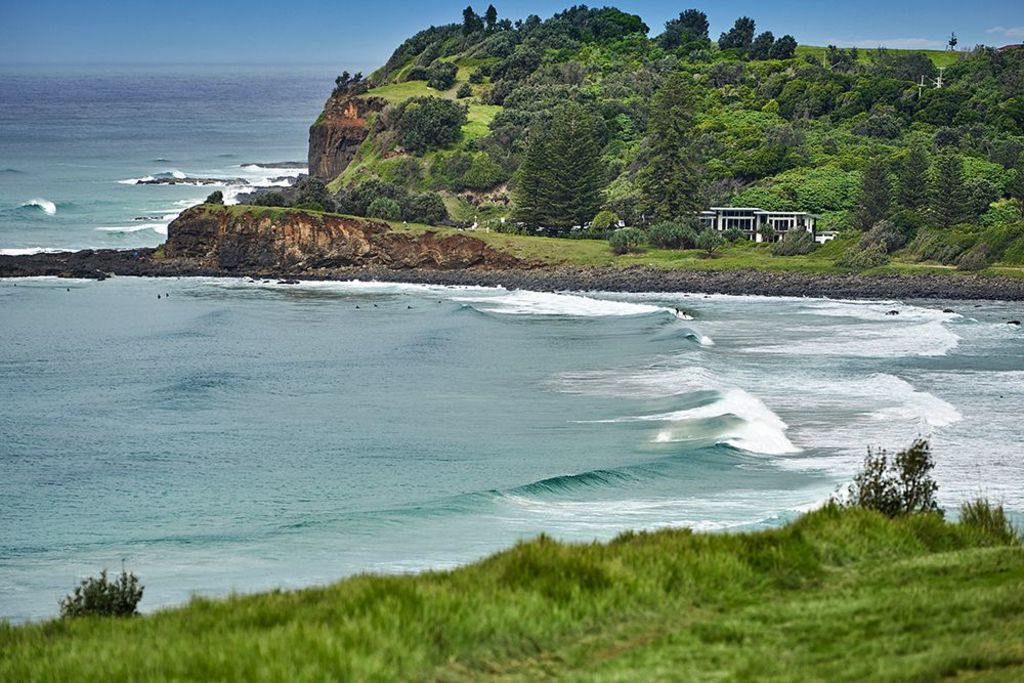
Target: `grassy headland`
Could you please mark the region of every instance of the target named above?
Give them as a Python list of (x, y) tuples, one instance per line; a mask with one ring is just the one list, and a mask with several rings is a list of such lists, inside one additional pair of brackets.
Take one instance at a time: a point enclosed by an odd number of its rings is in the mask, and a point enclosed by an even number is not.
[(120, 680), (533, 680), (562, 677), (577, 680), (1021, 680), (1024, 670), (1024, 549), (980, 528), (947, 522), (928, 513), (889, 520), (875, 512), (829, 505), (780, 529), (744, 534), (701, 534), (680, 530), (625, 534), (607, 544), (568, 545), (541, 537), (467, 567), (412, 576), (360, 576), (325, 587), (214, 600), (196, 599), (184, 607), (126, 620), (88, 618), (0, 628), (0, 679), (13, 681)]

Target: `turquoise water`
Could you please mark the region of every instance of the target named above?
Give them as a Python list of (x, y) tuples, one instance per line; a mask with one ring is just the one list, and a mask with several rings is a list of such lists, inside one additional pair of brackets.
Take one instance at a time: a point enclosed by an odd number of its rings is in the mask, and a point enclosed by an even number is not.
[[(329, 93), (339, 67), (330, 65), (292, 66), (0, 66), (0, 253), (12, 254), (52, 249), (153, 247), (165, 240), (167, 224), (179, 213), (219, 188), (229, 200), (248, 186), (272, 186), (301, 171), (293, 168), (263, 168), (250, 165), (288, 161), (305, 161), (308, 131)], [(179, 175), (230, 180), (218, 186), (159, 186), (134, 184), (138, 179)]]
[[(1024, 403), (1024, 338), (1006, 319), (1022, 317), (1018, 304), (853, 302), (686, 295), (580, 295), (355, 283), (311, 283), (294, 286), (211, 279), (147, 280), (119, 278), (105, 281), (0, 280), (0, 616), (18, 620), (54, 615), (57, 600), (81, 577), (124, 562), (144, 579), (146, 611), (201, 595), (324, 583), (358, 571), (402, 572), (464, 563), (542, 531), (569, 540), (607, 539), (626, 529), (684, 525), (709, 530), (773, 526), (826, 499), (854, 472), (868, 445), (901, 447), (920, 434), (933, 438), (942, 503), (949, 505), (982, 493), (1024, 513), (1024, 459), (1020, 451), (1019, 407)], [(679, 319), (676, 306), (695, 319)]]

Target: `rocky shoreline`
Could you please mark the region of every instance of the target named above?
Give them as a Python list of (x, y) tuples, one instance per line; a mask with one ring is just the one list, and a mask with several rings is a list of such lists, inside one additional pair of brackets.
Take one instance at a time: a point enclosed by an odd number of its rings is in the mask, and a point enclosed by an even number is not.
[(398, 268), (375, 266), (315, 268), (244, 267), (227, 269), (204, 264), (193, 258), (159, 258), (153, 249), (101, 250), (9, 256), (0, 256), (0, 278), (50, 276), (69, 278), (105, 279), (112, 276), (167, 277), (246, 277), (291, 282), (302, 280), (373, 280), (438, 285), (493, 286), (541, 291), (679, 292), (710, 294), (825, 297), (836, 299), (928, 299), (1024, 301), (1024, 279), (957, 275), (875, 276), (754, 271), (710, 271), (664, 270), (642, 267), (621, 268), (523, 265), (519, 267), (417, 268)]

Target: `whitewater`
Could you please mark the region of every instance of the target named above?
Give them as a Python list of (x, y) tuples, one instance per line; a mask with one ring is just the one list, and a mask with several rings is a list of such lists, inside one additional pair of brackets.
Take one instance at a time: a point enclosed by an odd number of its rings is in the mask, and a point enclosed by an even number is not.
[(486, 288), (363, 282), (307, 282), (296, 285), (217, 278), (76, 280), (0, 280), (0, 462), (5, 474), (0, 502), (0, 616), (16, 620), (46, 617), (78, 577), (126, 561), (146, 582), (145, 610), (178, 603), (194, 593), (212, 595), (323, 583), (360, 571), (408, 571), (456, 566), (540, 533), (575, 541), (611, 538), (626, 530), (685, 526), (710, 532), (781, 524), (842, 490), (870, 447), (896, 449), (924, 436), (934, 445), (940, 502), (952, 511), (964, 499), (985, 494), (1024, 520), (1024, 464), (1017, 448), (1024, 362), (1021, 329), (1005, 323), (1020, 316), (1019, 305), (990, 302), (845, 302), (816, 299), (577, 292), (545, 293)]

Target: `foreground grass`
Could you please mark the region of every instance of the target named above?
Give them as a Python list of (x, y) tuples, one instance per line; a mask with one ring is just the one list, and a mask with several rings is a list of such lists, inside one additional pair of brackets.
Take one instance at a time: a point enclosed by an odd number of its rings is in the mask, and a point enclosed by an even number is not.
[(608, 544), (568, 545), (541, 538), (456, 571), (399, 577), (357, 577), (327, 587), (194, 602), (183, 608), (129, 620), (83, 619), (17, 627), (0, 626), (0, 681), (105, 680), (535, 680), (549, 678), (620, 681), (629, 680), (1020, 680), (1024, 673), (1024, 550), (978, 530), (925, 515), (891, 521), (873, 512), (829, 506), (780, 529), (755, 533), (707, 535), (678, 530), (624, 535)]

